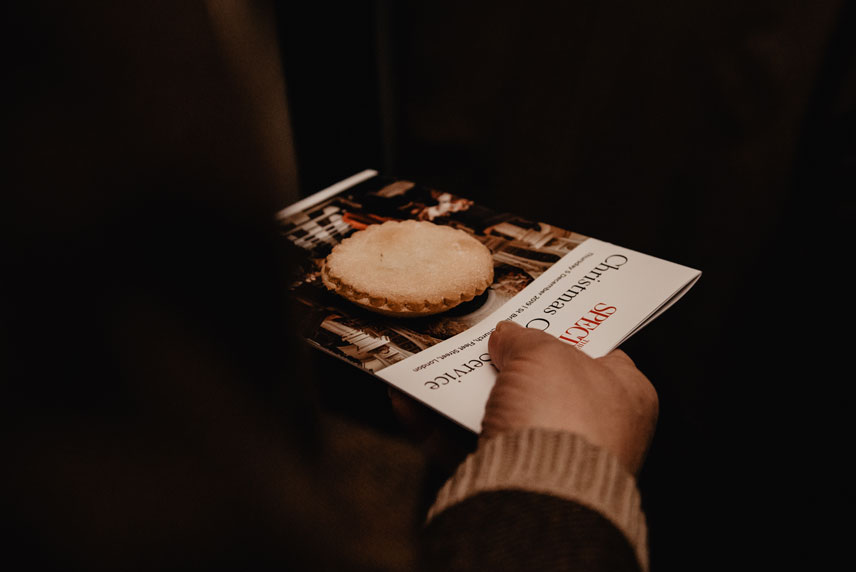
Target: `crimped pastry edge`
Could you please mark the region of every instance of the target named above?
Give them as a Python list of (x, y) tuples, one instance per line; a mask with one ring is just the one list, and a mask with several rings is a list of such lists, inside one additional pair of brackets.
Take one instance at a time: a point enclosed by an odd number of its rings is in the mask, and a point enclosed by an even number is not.
[[(328, 289), (357, 305), (381, 314), (399, 317), (415, 317), (431, 315), (446, 311), (460, 304), (471, 300), (485, 292), (493, 282), (494, 272), (492, 254), (482, 243), (486, 256), (484, 261), (488, 270), (486, 278), (479, 284), (473, 286), (467, 291), (457, 292), (451, 296), (447, 293), (418, 301), (410, 300), (391, 300), (387, 297), (373, 295), (357, 290), (340, 277), (333, 274), (328, 265), (329, 256), (334, 254), (337, 248), (353, 240), (353, 234), (340, 242), (322, 263), (321, 280)], [(360, 232), (364, 233), (373, 233), (387, 222), (375, 225), (371, 225)], [(403, 220), (394, 223), (414, 226), (426, 221)], [(470, 235), (472, 239), (478, 241)]]
[(457, 299), (453, 299), (444, 297), (441, 303), (424, 300), (418, 302), (390, 303), (388, 299), (383, 297), (376, 297), (357, 291), (329, 274), (326, 263), (323, 263), (321, 271), (321, 279), (325, 286), (331, 291), (353, 303), (368, 310), (393, 317), (418, 317), (434, 315), (451, 309), (484, 293), (493, 281), (493, 268), (491, 267), (489, 278), (484, 286), (462, 294)]

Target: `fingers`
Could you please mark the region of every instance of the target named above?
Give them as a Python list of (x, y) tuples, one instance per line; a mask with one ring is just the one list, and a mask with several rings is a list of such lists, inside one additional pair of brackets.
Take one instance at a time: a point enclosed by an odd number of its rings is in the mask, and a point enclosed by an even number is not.
[[(559, 359), (564, 363), (576, 363), (588, 361), (593, 359), (576, 348), (560, 341), (553, 336), (539, 330), (529, 329), (510, 321), (503, 321), (498, 323), (488, 342), (488, 348), (493, 364), (501, 371), (515, 360), (528, 357), (532, 361), (536, 361), (540, 358), (547, 359), (548, 354), (553, 359)], [(612, 369), (620, 370), (637, 369), (634, 361), (623, 351), (618, 348), (595, 360)]]
[(638, 472), (654, 432), (659, 406), (655, 388), (623, 350), (616, 350), (596, 359), (544, 332), (523, 327), (507, 321), (499, 323), (489, 340), (488, 350), (499, 373), (486, 405), (481, 434), (485, 437), (526, 427), (539, 427), (577, 433), (617, 455), (631, 472)]
[(659, 399), (656, 390), (651, 382), (638, 369), (634, 361), (623, 351), (619, 349), (615, 349), (606, 355), (596, 360), (614, 372), (624, 381), (633, 384), (637, 393), (644, 399), (653, 404), (652, 407), (657, 411), (659, 404)]
[(613, 366), (619, 366), (624, 367), (626, 366), (635, 367), (635, 363), (622, 349), (614, 349), (606, 355), (598, 359)]
[(488, 349), (493, 364), (501, 371), (505, 365), (518, 356), (532, 351), (542, 345), (558, 342), (553, 336), (537, 330), (529, 329), (510, 321), (500, 321), (488, 340)]
[(605, 358), (610, 358), (618, 360), (625, 360), (632, 364), (634, 363), (632, 359), (621, 349), (614, 349), (605, 356)]

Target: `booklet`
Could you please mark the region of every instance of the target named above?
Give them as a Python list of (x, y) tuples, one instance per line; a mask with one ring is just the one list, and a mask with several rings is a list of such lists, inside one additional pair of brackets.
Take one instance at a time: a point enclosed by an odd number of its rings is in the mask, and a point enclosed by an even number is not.
[[(456, 195), (366, 170), (285, 208), (276, 215), (284, 235), (301, 250), (301, 267), (290, 289), (303, 311), (302, 333), (310, 344), (382, 379), (474, 432), (480, 431), (485, 405), (497, 374), (488, 354), (488, 339), (498, 322), (507, 320), (548, 333), (593, 357), (605, 355), (665, 311), (690, 289), (700, 277), (700, 271), (550, 225), (499, 212)], [(391, 317), (368, 311), (327, 290), (320, 277), (321, 264), (336, 244), (358, 230), (389, 220), (421, 219), (462, 229), (481, 241), (493, 253), (494, 282), (482, 295), (438, 315), (415, 318)]]

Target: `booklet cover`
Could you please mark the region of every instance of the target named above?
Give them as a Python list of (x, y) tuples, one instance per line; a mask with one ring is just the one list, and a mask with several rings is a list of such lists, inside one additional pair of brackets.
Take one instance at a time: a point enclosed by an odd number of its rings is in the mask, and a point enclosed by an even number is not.
[[(479, 432), (486, 402), (497, 373), (488, 353), (488, 338), (499, 321), (510, 320), (526, 327), (542, 330), (594, 357), (605, 355), (662, 313), (691, 288), (702, 272), (550, 225), (499, 212), (459, 196), (365, 170), (278, 212), (282, 233), (303, 252), (303, 259), (291, 292), (305, 312), (302, 333), (312, 345), (377, 376), (472, 431)], [(327, 290), (320, 277), (322, 264), (334, 246), (356, 231), (389, 220), (424, 220), (461, 229), (479, 240), (492, 252), (495, 280), (483, 294), (445, 312), (427, 317), (391, 317), (368, 311)]]

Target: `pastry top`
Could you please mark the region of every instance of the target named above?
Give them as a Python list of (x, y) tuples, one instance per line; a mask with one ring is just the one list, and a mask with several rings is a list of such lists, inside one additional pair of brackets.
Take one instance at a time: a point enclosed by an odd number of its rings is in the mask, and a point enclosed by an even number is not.
[(464, 231), (423, 221), (404, 220), (372, 225), (351, 235), (335, 247), (325, 261), (321, 275), (326, 286), (351, 301), (378, 312), (399, 316), (418, 316), (442, 312), (483, 293), (493, 281), (493, 262), (491, 252), (478, 240)]

